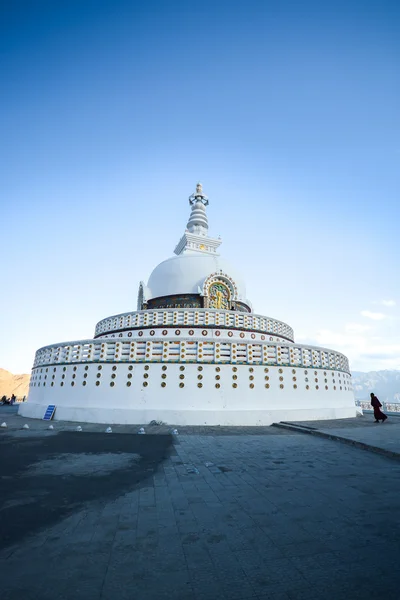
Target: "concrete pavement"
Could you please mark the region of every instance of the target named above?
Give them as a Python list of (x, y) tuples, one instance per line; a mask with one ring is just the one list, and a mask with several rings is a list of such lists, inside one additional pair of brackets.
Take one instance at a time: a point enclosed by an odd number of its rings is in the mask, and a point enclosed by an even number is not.
[(174, 438), (160, 425), (155, 435), (136, 436), (133, 429), (105, 435), (103, 426), (86, 426), (81, 434), (71, 430), (77, 425), (54, 423), (56, 430), (50, 433), (42, 422), (29, 421), (30, 430), (22, 430), (23, 419), (0, 411), (0, 421), (9, 419), (9, 429), (0, 430), (1, 472), (0, 487), (0, 520), (2, 547), (0, 554), (1, 600), (80, 600), (110, 600), (167, 598), (189, 600), (222, 598), (235, 600), (374, 599), (398, 600), (399, 594), (400, 465), (397, 461), (326, 439), (271, 427), (256, 431), (224, 428), (199, 432), (190, 427)]

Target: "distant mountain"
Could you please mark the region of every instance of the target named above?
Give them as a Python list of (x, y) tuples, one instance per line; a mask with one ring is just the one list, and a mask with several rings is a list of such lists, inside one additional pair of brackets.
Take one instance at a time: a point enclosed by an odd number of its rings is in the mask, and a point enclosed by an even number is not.
[(396, 403), (400, 403), (400, 370), (385, 370), (381, 371), (363, 372), (352, 371), (353, 386), (356, 400), (369, 400), (371, 392), (375, 393), (381, 401)]
[(0, 398), (4, 395), (10, 398), (13, 393), (18, 397), (28, 396), (30, 374), (25, 374), (15, 375), (10, 372), (0, 368)]

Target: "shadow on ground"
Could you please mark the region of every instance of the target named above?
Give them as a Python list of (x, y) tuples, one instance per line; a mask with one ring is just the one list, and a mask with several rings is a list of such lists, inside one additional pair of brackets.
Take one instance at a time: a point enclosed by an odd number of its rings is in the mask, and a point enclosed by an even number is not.
[(87, 502), (111, 500), (138, 487), (155, 472), (162, 461), (169, 457), (173, 449), (173, 437), (169, 435), (145, 436), (96, 433), (61, 432), (56, 435), (21, 438), (6, 435), (0, 439), (1, 470), (0, 475), (0, 549), (16, 543), (40, 529), (52, 525), (80, 509)]

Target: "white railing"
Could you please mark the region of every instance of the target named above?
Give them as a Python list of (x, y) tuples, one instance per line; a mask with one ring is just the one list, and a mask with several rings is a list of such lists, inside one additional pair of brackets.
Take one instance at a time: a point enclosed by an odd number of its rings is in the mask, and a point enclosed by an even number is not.
[[(400, 413), (400, 403), (393, 403), (382, 401), (382, 408), (383, 412), (389, 412)], [(367, 411), (373, 411), (373, 409), (369, 401), (364, 401), (356, 400), (356, 405)]]
[(293, 341), (294, 337), (293, 329), (285, 323), (280, 321), (259, 315), (214, 309), (201, 309), (154, 309), (131, 312), (109, 317), (98, 322), (95, 329), (95, 336), (110, 332), (147, 327), (164, 326), (207, 326), (225, 328), (231, 328), (255, 331), (271, 335), (279, 335)]
[(335, 370), (350, 373), (348, 359), (342, 354), (328, 349), (287, 343), (255, 343), (248, 341), (206, 341), (187, 338), (176, 340), (156, 338), (142, 340), (122, 338), (77, 341), (43, 347), (36, 352), (34, 364), (34, 368), (58, 364), (102, 362), (178, 362), (277, 365)]

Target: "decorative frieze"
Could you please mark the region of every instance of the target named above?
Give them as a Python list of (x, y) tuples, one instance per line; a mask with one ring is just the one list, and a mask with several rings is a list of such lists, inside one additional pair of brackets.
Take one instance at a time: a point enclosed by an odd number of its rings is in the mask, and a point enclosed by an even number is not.
[(268, 345), (244, 340), (238, 341), (223, 340), (219, 341), (208, 340), (205, 335), (203, 340), (184, 337), (174, 340), (168, 340), (157, 337), (135, 341), (125, 338), (114, 340), (87, 340), (80, 342), (71, 342), (65, 345), (54, 345), (45, 347), (38, 350), (35, 357), (34, 368), (51, 365), (72, 363), (77, 364), (96, 362), (127, 362), (132, 363), (139, 362), (237, 364), (283, 366), (318, 368), (332, 369), (349, 373), (348, 359), (342, 354), (331, 350), (294, 344), (270, 343)]
[(279, 336), (289, 341), (294, 341), (293, 329), (284, 322), (254, 314), (218, 309), (180, 308), (172, 309), (152, 309), (132, 312), (114, 316), (104, 319), (97, 324), (95, 330), (95, 338), (110, 333), (123, 333), (146, 327), (168, 325), (179, 325), (183, 327), (200, 326), (206, 325), (210, 327), (221, 329), (237, 329), (258, 332), (267, 336)]

